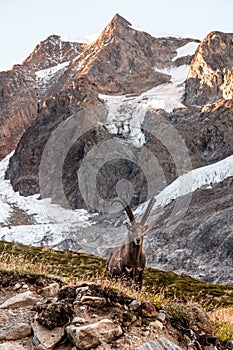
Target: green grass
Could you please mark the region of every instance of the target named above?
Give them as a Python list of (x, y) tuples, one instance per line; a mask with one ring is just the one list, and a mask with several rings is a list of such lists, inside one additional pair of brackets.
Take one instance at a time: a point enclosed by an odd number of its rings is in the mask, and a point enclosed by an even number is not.
[[(14, 273), (41, 274), (43, 275), (57, 277), (68, 282), (76, 283), (86, 280), (90, 280), (94, 282), (103, 284), (107, 280), (105, 272), (105, 260), (101, 258), (87, 254), (79, 253), (55, 251), (51, 249), (28, 246), (0, 241), (0, 271), (11, 271)], [(145, 268), (144, 275), (143, 290), (141, 294), (149, 300), (159, 305), (162, 299), (170, 300), (171, 299), (175, 300), (194, 301), (201, 303), (206, 309), (210, 310), (220, 306), (226, 307), (233, 304), (233, 287), (202, 282), (188, 276), (181, 276), (169, 271), (163, 271), (150, 268)]]
[(223, 342), (224, 342), (231, 339), (232, 341), (233, 339), (233, 324), (231, 324), (227, 322), (221, 322), (217, 323), (214, 323), (215, 333), (216, 336)]

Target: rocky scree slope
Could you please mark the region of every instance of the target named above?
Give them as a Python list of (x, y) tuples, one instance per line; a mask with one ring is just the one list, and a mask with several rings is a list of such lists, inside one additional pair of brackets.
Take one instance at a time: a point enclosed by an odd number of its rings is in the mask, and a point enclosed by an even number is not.
[(230, 349), (231, 341), (220, 342), (214, 335), (213, 327), (207, 314), (199, 303), (180, 304), (175, 302), (168, 305), (160, 306), (147, 301), (141, 301), (107, 286), (103, 287), (93, 283), (86, 283), (75, 285), (67, 285), (58, 280), (36, 275), (15, 275), (8, 273), (0, 272), (0, 315), (2, 327), (0, 331), (0, 349), (9, 350), (16, 349), (20, 350), (45, 349), (71, 350), (78, 349), (97, 349), (101, 350), (120, 349), (145, 350), (149, 348), (179, 350), (214, 350), (216, 345), (219, 350)]

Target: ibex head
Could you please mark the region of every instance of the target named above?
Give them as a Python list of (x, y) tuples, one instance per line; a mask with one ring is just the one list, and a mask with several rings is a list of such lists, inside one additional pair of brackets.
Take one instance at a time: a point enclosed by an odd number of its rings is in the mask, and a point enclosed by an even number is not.
[(116, 199), (112, 202), (118, 202), (123, 206), (130, 221), (130, 225), (129, 223), (126, 224), (128, 231), (128, 238), (129, 242), (133, 242), (136, 245), (141, 245), (143, 241), (143, 237), (148, 231), (148, 225), (146, 225), (146, 222), (149, 216), (151, 210), (155, 202), (155, 198), (152, 198), (149, 203), (146, 210), (140, 223), (136, 222), (135, 217), (132, 211), (132, 210), (127, 202), (121, 198)]

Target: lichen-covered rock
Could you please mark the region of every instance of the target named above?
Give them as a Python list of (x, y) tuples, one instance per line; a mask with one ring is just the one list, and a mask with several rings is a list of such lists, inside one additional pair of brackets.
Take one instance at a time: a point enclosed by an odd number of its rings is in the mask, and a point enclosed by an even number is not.
[(140, 307), (140, 312), (143, 316), (148, 317), (156, 317), (157, 313), (158, 313), (156, 309), (155, 305), (149, 302), (143, 302)]

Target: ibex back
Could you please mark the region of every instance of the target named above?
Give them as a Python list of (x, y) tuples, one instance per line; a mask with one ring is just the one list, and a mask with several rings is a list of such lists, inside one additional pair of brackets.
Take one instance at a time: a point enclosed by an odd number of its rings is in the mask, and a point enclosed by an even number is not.
[(145, 225), (151, 210), (155, 202), (155, 198), (152, 198), (149, 203), (144, 215), (140, 223), (136, 222), (134, 215), (130, 207), (123, 199), (119, 199), (115, 200), (122, 204), (131, 223), (126, 225), (128, 230), (126, 238), (124, 242), (121, 246), (115, 248), (111, 252), (107, 262), (107, 272), (111, 278), (115, 277), (115, 278), (119, 277), (124, 278), (135, 283), (137, 289), (141, 289), (142, 285), (143, 273), (145, 266), (146, 262), (146, 258), (143, 246), (143, 241), (145, 233), (148, 232), (148, 225)]

